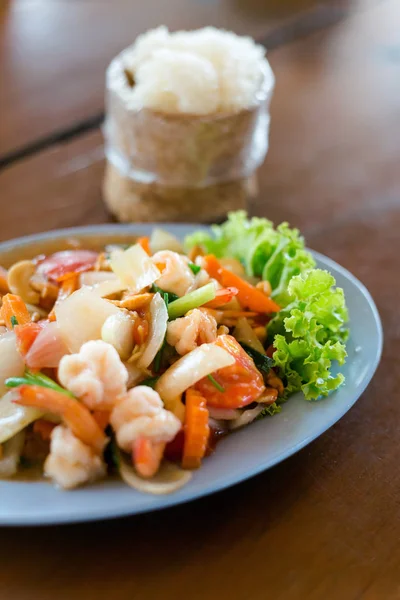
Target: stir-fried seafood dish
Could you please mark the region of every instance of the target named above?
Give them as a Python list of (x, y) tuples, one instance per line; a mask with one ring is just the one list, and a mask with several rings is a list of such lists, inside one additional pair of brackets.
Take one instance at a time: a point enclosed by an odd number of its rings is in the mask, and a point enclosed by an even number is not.
[(319, 400), (337, 388), (345, 378), (331, 367), (344, 363), (347, 313), (343, 294), (328, 271), (318, 270), (298, 231), (284, 223), (275, 229), (267, 219), (247, 219), (245, 212), (230, 213), (227, 223), (193, 233), (182, 243), (166, 232), (156, 229), (150, 237), (132, 238), (132, 245), (108, 245), (98, 251), (84, 249), (84, 241), (77, 247), (17, 262), (0, 273), (0, 387), (0, 476), (6, 478), (38, 465), (56, 485), (66, 490), (118, 473), (132, 486), (151, 493), (169, 493), (183, 486), (216, 449), (218, 439), (251, 422), (276, 415), (292, 393), (302, 391), (306, 400)]

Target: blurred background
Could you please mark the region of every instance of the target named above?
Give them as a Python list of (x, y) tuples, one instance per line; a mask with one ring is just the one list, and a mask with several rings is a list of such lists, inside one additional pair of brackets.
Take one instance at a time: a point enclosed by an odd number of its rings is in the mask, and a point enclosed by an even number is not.
[[(259, 194), (250, 207), (251, 213), (300, 227), (310, 245), (347, 267), (366, 284), (377, 302), (386, 332), (386, 344), (380, 369), (366, 392), (347, 417), (307, 448), (278, 467), (231, 490), (190, 505), (170, 510), (166, 521), (161, 513), (126, 522), (84, 526), (35, 534), (36, 557), (32, 557), (31, 531), (4, 532), (0, 590), (1, 598), (47, 599), (102, 598), (127, 599), (222, 597), (229, 588), (233, 598), (265, 599), (267, 588), (276, 600), (395, 600), (400, 597), (398, 540), (400, 535), (399, 507), (398, 408), (400, 337), (397, 302), (400, 291), (400, 0), (36, 0), (1, 0), (0, 5), (0, 240), (53, 228), (110, 221), (101, 196), (104, 159), (101, 125), (104, 117), (104, 74), (110, 60), (144, 30), (164, 23), (173, 30), (214, 25), (252, 36), (266, 47), (277, 82), (271, 106), (270, 150), (259, 172)], [(138, 548), (152, 554), (151, 564), (146, 560)]]
[[(0, 181), (3, 197), (7, 196), (8, 226), (0, 230), (1, 239), (39, 230), (102, 221), (108, 218), (102, 204), (100, 190), (103, 167), (102, 137), (100, 131), (104, 107), (104, 72), (111, 59), (146, 29), (163, 23), (172, 29), (201, 27), (210, 24), (253, 36), (267, 47), (269, 59), (276, 76), (276, 87), (272, 104), (270, 151), (264, 166), (260, 171), (260, 194), (258, 203), (252, 209), (265, 212), (275, 221), (286, 219), (294, 224), (311, 229), (327, 219), (345, 221), (362, 208), (363, 212), (373, 210), (379, 197), (379, 207), (398, 198), (399, 183), (397, 163), (400, 149), (399, 119), (400, 109), (400, 10), (398, 0), (177, 0), (140, 2), (133, 0), (4, 0), (1, 4)], [(41, 218), (39, 224), (26, 209), (33, 197)]]

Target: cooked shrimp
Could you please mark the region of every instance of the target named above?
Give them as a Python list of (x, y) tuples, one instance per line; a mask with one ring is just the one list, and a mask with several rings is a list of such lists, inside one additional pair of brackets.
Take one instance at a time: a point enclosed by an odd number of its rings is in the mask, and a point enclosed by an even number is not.
[(156, 391), (146, 386), (137, 386), (121, 397), (111, 413), (110, 422), (115, 432), (118, 445), (126, 452), (133, 452), (133, 456), (137, 470), (143, 477), (150, 477), (157, 471), (161, 461), (165, 444), (173, 439), (181, 427), (181, 421), (171, 412), (164, 409), (162, 400)]
[(106, 474), (106, 465), (100, 456), (89, 446), (85, 444), (73, 434), (71, 430), (61, 424), (53, 429), (51, 437), (50, 453), (47, 458), (44, 465), (44, 471), (47, 476), (52, 478), (59, 486), (65, 489), (70, 489), (78, 486), (84, 483), (93, 481), (102, 477)]
[(105, 435), (90, 412), (81, 402), (63, 393), (47, 388), (35, 385), (23, 385), (18, 388), (19, 397), (13, 401), (18, 404), (40, 408), (44, 410), (61, 416), (74, 435), (85, 444), (91, 447), (98, 453), (102, 452), (107, 440)]
[(211, 281), (215, 283), (216, 288), (220, 288), (220, 284), (214, 280), (212, 280), (207, 272), (203, 269), (201, 269), (195, 276), (192, 285), (187, 289), (186, 293), (188, 293), (202, 287)]
[(188, 258), (175, 252), (167, 250), (156, 252), (153, 257), (154, 264), (158, 266), (162, 272), (161, 276), (156, 282), (159, 287), (164, 290), (175, 294), (179, 296), (184, 296), (193, 285), (195, 280), (195, 276), (187, 264), (190, 262)]
[(204, 311), (200, 309), (193, 309), (187, 313), (185, 317), (179, 318), (169, 323), (167, 330), (167, 343), (174, 346), (179, 355), (183, 355), (188, 353), (203, 343), (213, 342), (217, 337), (217, 324), (216, 320), (208, 311)]
[(157, 473), (163, 456), (166, 444), (165, 442), (156, 442), (144, 437), (140, 437), (133, 442), (132, 451), (132, 459), (138, 473), (145, 478), (151, 478)]
[(78, 354), (67, 355), (61, 359), (58, 371), (58, 376), (61, 383), (91, 409), (106, 410), (111, 410), (117, 397), (125, 392), (128, 379), (128, 374), (115, 348), (110, 344), (100, 340), (87, 342), (83, 344)]

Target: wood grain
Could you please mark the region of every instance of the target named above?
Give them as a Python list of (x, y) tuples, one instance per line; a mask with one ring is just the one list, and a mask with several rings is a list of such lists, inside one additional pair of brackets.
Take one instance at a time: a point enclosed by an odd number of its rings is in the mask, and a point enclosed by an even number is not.
[[(400, 172), (397, 165), (400, 152), (400, 100), (399, 5), (397, 0), (386, 0), (355, 13), (339, 24), (274, 51), (269, 55), (278, 80), (272, 110), (271, 150), (260, 172), (260, 198), (251, 211), (278, 221), (286, 219), (303, 228), (310, 246), (338, 260), (365, 283), (377, 301), (385, 329), (385, 346), (382, 362), (372, 383), (349, 413), (321, 437), (287, 461), (245, 483), (205, 499), (165, 511), (117, 521), (58, 528), (3, 530), (0, 557), (0, 597), (5, 600), (136, 599), (140, 600), (226, 598), (260, 600), (397, 600), (400, 596), (400, 536), (399, 387), (400, 332), (398, 318), (400, 235)], [(17, 163), (0, 173), (0, 208), (7, 218), (0, 220), (1, 239), (54, 227), (108, 220), (101, 201), (100, 182), (103, 166), (101, 132), (96, 131)]]
[[(212, 25), (234, 30), (239, 33), (265, 38), (268, 33), (284, 23), (289, 26), (297, 15), (315, 10), (324, 16), (325, 12), (315, 0), (291, 0), (282, 4), (275, 2), (271, 4), (258, 0), (248, 3), (243, 0), (170, 0), (166, 1), (150, 0), (143, 2), (127, 0), (86, 0), (82, 1), (58, 0), (5, 0), (0, 7), (0, 61), (2, 84), (0, 88), (0, 111), (2, 122), (0, 141), (0, 157), (44, 137), (71, 126), (103, 111), (104, 71), (110, 60), (144, 30), (163, 24), (172, 29), (191, 28)], [(296, 32), (292, 27), (287, 35), (292, 35)]]

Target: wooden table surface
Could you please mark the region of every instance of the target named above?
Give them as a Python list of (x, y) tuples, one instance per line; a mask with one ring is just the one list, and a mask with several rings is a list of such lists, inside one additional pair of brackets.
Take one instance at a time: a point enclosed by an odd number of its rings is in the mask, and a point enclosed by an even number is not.
[(5, 600), (136, 599), (140, 600), (224, 598), (258, 600), (398, 600), (400, 596), (400, 327), (399, 323), (400, 269), (400, 0), (273, 1), (263, 0), (148, 0), (144, 3), (125, 0), (3, 0), (1, 7), (0, 65), (2, 82), (0, 88), (0, 239), (59, 227), (110, 221), (101, 201), (100, 186), (104, 165), (100, 124), (102, 119), (104, 68), (115, 53), (132, 41), (141, 30), (162, 23), (174, 28), (214, 24), (255, 36), (270, 48), (269, 58), (278, 80), (272, 106), (271, 149), (260, 174), (260, 193), (250, 212), (279, 221), (288, 220), (302, 229), (310, 246), (340, 262), (364, 282), (376, 300), (385, 328), (385, 351), (375, 378), (357, 403), (337, 425), (292, 458), (245, 483), (205, 499), (157, 513), (109, 522), (49, 528), (2, 529), (0, 557), (0, 599)]

